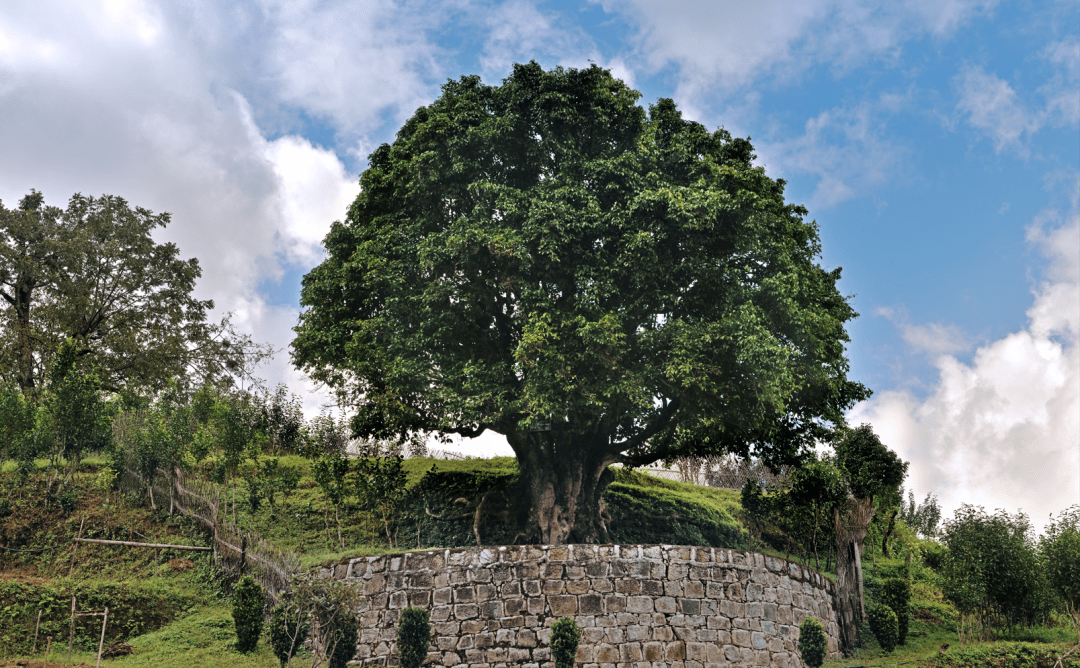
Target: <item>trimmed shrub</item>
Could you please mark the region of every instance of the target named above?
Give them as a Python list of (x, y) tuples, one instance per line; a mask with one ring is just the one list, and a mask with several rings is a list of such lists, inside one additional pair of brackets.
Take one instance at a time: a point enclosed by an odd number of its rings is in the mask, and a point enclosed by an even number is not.
[(563, 617), (555, 622), (552, 626), (550, 645), (555, 668), (573, 668), (578, 645), (581, 639), (582, 631), (573, 618)]
[(887, 578), (882, 583), (880, 593), (880, 601), (893, 610), (897, 618), (897, 645), (905, 645), (909, 626), (909, 610), (911, 594), (910, 586), (906, 580), (901, 578)]
[(885, 653), (890, 653), (896, 648), (898, 632), (897, 615), (889, 606), (879, 604), (869, 608), (868, 615), (871, 629), (880, 646)]
[(261, 633), (264, 618), (265, 598), (262, 588), (250, 575), (245, 575), (238, 583), (234, 592), (232, 613), (237, 639), (237, 650), (244, 653), (254, 651)]
[(279, 660), (282, 668), (286, 667), (295, 653), (302, 645), (310, 631), (307, 620), (299, 617), (296, 610), (285, 604), (275, 606), (271, 613), (269, 627), (269, 638), (274, 654)]
[(816, 618), (812, 616), (807, 616), (799, 627), (799, 639), (798, 648), (803, 661), (812, 668), (819, 668), (823, 663), (826, 657), (827, 647), (827, 638), (822, 623)]
[(335, 630), (336, 641), (328, 662), (329, 668), (345, 668), (356, 653), (359, 621), (351, 615), (342, 621)]
[(430, 628), (428, 611), (424, 608), (418, 607), (408, 607), (403, 610), (399, 619), (397, 634), (397, 644), (400, 663), (403, 668), (418, 668), (426, 658), (430, 642)]

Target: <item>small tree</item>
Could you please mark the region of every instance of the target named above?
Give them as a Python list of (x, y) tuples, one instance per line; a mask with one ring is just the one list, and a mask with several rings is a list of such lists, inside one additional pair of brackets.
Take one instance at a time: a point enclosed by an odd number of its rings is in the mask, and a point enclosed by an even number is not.
[(388, 456), (362, 457), (356, 461), (356, 494), (362, 507), (374, 513), (382, 523), (389, 546), (393, 548), (393, 540), (391, 535), (390, 526), (396, 519), (397, 513), (405, 496), (407, 477), (402, 464), (403, 459), (400, 455)]
[(556, 668), (573, 668), (578, 646), (583, 632), (572, 617), (562, 617), (552, 625), (550, 642), (552, 658)]
[[(311, 471), (314, 478), (319, 485), (330, 506), (333, 507), (337, 531), (337, 543), (340, 549), (344, 549), (344, 539), (341, 531), (340, 508), (348, 493), (346, 479), (351, 467), (349, 460), (343, 457), (341, 453), (334, 453), (311, 462)], [(329, 507), (325, 507), (324, 512), (324, 525), (326, 529), (328, 542), (330, 542), (328, 516)]]
[(893, 610), (897, 618), (897, 644), (905, 644), (909, 626), (910, 586), (906, 579), (900, 578), (888, 578), (883, 581), (881, 591), (881, 602)]
[(896, 614), (888, 605), (877, 604), (869, 608), (869, 620), (872, 632), (885, 653), (890, 653), (895, 649), (898, 639), (898, 623)]
[(240, 579), (234, 592), (233, 607), (232, 611), (237, 640), (237, 650), (245, 653), (255, 651), (262, 628), (264, 616), (265, 598), (262, 588), (249, 574)]
[(426, 658), (430, 641), (430, 628), (428, 611), (424, 608), (418, 607), (408, 607), (403, 610), (399, 619), (397, 634), (397, 643), (400, 665), (404, 668), (418, 668)]
[(812, 668), (819, 668), (825, 660), (827, 652), (827, 640), (822, 623), (816, 617), (808, 616), (803, 621), (799, 628), (799, 652), (804, 662)]
[(288, 597), (299, 619), (310, 619), (312, 658), (311, 668), (317, 668), (325, 663), (332, 667), (343, 666), (355, 655), (358, 621), (355, 613), (364, 597), (351, 586), (339, 580), (319, 578), (309, 573), (303, 573), (290, 579)]
[(275, 656), (279, 659), (282, 668), (288, 668), (296, 651), (307, 638), (310, 630), (307, 618), (301, 612), (292, 601), (286, 598), (286, 602), (275, 606), (271, 613), (269, 629), (269, 637)]
[(1040, 539), (1040, 548), (1050, 586), (1060, 599), (1078, 635), (1080, 642), (1080, 506), (1074, 505), (1063, 512), (1047, 526), (1045, 535)]

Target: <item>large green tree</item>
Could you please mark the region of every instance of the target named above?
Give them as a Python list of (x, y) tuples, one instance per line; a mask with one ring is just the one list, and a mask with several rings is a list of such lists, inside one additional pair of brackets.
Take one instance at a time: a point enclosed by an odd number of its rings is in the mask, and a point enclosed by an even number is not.
[(61, 343), (70, 338), (76, 342), (78, 359), (94, 364), (104, 390), (156, 391), (172, 378), (192, 378), (196, 384), (246, 374), (269, 350), (234, 332), (227, 318), (216, 324), (206, 320), (214, 302), (196, 299), (191, 293), (202, 272), (196, 259), (181, 259), (176, 244), (154, 242), (151, 233), (169, 223), (169, 215), (131, 206), (121, 197), (107, 195), (97, 198), (74, 194), (65, 210), (45, 205), (43, 194), (32, 190), (14, 210), (0, 207), (0, 377), (29, 394), (35, 393)]
[(602, 68), (545, 70), (532, 63), (516, 66), (502, 85), (484, 85), (476, 75), (445, 83), (441, 97), (406, 121), (395, 141), (374, 151), (344, 223), (335, 223), (325, 240), (327, 259), (303, 278), (301, 319), (292, 345), (294, 364), (337, 390), (358, 411), (352, 425), (357, 435), (385, 438), (423, 430), (474, 437), (489, 429), (505, 436), (519, 460), (521, 541), (594, 542), (608, 538), (602, 492), (612, 479), (609, 464), (641, 465), (682, 455), (752, 452), (773, 463), (792, 462), (869, 390), (847, 379), (844, 323), (856, 315), (835, 287), (840, 273), (820, 268), (818, 231), (803, 207), (784, 202), (783, 185), (756, 166), (749, 141), (684, 120), (672, 100), (661, 100), (647, 112), (635, 103), (640, 96)]

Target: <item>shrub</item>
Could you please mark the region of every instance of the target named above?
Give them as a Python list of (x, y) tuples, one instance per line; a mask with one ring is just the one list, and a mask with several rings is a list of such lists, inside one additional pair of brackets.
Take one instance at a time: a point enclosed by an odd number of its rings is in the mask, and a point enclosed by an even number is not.
[(816, 617), (808, 616), (803, 621), (799, 628), (799, 652), (804, 662), (812, 668), (817, 668), (821, 666), (826, 658), (827, 646), (827, 640), (822, 623)]
[(1043, 559), (1046, 566), (1046, 574), (1050, 587), (1061, 601), (1080, 641), (1080, 506), (1073, 506), (1063, 512), (1047, 526), (1045, 536), (1041, 537), (1040, 546)]
[(891, 653), (897, 645), (897, 615), (889, 606), (878, 604), (869, 608), (869, 620), (872, 632), (885, 653)]
[(400, 663), (403, 668), (419, 668), (426, 657), (430, 641), (430, 628), (428, 612), (425, 608), (417, 607), (408, 607), (403, 610), (399, 619), (397, 634), (397, 643)]
[(237, 649), (241, 652), (251, 652), (256, 648), (263, 624), (265, 603), (265, 599), (262, 587), (249, 575), (245, 575), (239, 582), (234, 592), (232, 612), (237, 640)]
[(564, 617), (553, 623), (550, 642), (552, 657), (556, 668), (573, 668), (578, 645), (583, 631), (571, 617)]
[(962, 617), (959, 632), (962, 638), (966, 634), (964, 629), (975, 630), (984, 641), (1000, 626), (1032, 625), (1044, 619), (1049, 611), (1048, 606), (1046, 578), (1041, 567), (1029, 519), (1023, 512), (1013, 516), (1001, 510), (990, 516), (981, 508), (964, 504), (955, 513), (954, 518), (946, 523), (943, 538), (948, 550), (943, 569), (943, 590), (946, 597), (955, 604)]
[(308, 621), (301, 616), (295, 607), (290, 607), (287, 603), (276, 606), (271, 612), (269, 628), (269, 638), (274, 653), (284, 668), (290, 664), (293, 655), (306, 639), (309, 633)]
[(906, 580), (901, 578), (888, 578), (883, 581), (881, 586), (880, 601), (893, 610), (897, 618), (897, 644), (901, 645), (905, 644), (909, 625), (909, 610), (911, 594), (910, 586)]
[(350, 615), (342, 620), (333, 632), (332, 649), (328, 662), (329, 668), (345, 668), (356, 652), (358, 637), (358, 627), (359, 623), (355, 616)]

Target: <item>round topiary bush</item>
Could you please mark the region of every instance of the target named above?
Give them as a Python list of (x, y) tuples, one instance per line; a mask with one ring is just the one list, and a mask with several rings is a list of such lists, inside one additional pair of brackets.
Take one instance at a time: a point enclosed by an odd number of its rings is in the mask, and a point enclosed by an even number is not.
[(249, 575), (245, 575), (239, 582), (234, 591), (232, 613), (237, 640), (237, 650), (241, 652), (251, 652), (256, 648), (263, 624), (265, 604), (265, 599), (262, 587)]
[(869, 608), (868, 615), (871, 629), (880, 646), (885, 653), (891, 653), (897, 645), (898, 633), (897, 615), (889, 606), (880, 604)]
[(571, 617), (563, 617), (555, 622), (552, 626), (550, 642), (552, 658), (556, 668), (573, 668), (576, 654), (582, 633), (581, 629)]
[(271, 646), (275, 655), (279, 660), (282, 668), (286, 666), (307, 638), (309, 631), (307, 620), (299, 617), (296, 611), (286, 604), (282, 604), (274, 607), (271, 613), (268, 632)]
[(816, 617), (808, 616), (803, 621), (799, 628), (799, 639), (798, 648), (803, 661), (812, 668), (817, 668), (821, 666), (826, 658), (827, 648), (827, 638), (822, 623)]
[(909, 613), (911, 592), (909, 583), (904, 578), (887, 578), (882, 582), (880, 594), (881, 602), (891, 608), (897, 616), (897, 645), (905, 645), (909, 626)]
[(408, 607), (403, 610), (399, 619), (397, 634), (397, 643), (400, 665), (404, 668), (418, 668), (426, 658), (430, 642), (430, 628), (428, 611), (424, 608), (418, 607)]

